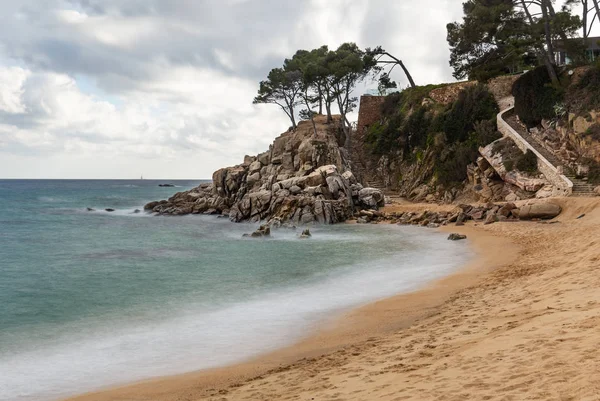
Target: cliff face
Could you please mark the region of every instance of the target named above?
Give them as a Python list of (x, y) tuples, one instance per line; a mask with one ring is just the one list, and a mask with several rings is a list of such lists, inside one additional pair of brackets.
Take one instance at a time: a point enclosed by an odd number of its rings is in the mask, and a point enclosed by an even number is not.
[(306, 224), (314, 222), (330, 224), (343, 221), (352, 216), (357, 208), (376, 208), (383, 205), (383, 194), (375, 189), (365, 188), (358, 183), (349, 169), (344, 149), (340, 147), (339, 118), (335, 118), (331, 124), (327, 124), (325, 116), (315, 117), (317, 130), (316, 135), (310, 122), (301, 122), (295, 130), (284, 133), (276, 139), (267, 151), (255, 156), (246, 156), (242, 164), (217, 170), (213, 175), (211, 184), (204, 184), (189, 191), (181, 192), (166, 200), (148, 203), (145, 210), (161, 214), (225, 214), (234, 222), (270, 220), (282, 223)]
[[(484, 141), (478, 145), (486, 145), (495, 139), (493, 123), (480, 130), (472, 125), (483, 120), (494, 121), (496, 111), (489, 110), (482, 114), (477, 104), (486, 101), (485, 97), (474, 98), (464, 93), (477, 93), (477, 82), (462, 82), (454, 84), (420, 87), (405, 91), (399, 95), (399, 101), (393, 103), (391, 97), (365, 96), (361, 98), (357, 131), (353, 142), (352, 163), (354, 172), (362, 181), (377, 187), (393, 191), (413, 201), (439, 201), (449, 203), (459, 199), (467, 202), (471, 198), (479, 198), (479, 194), (473, 193), (467, 174), (467, 164), (475, 162), (478, 155), (477, 146), (469, 145), (470, 140)], [(485, 89), (499, 105), (511, 94), (511, 87), (517, 76), (495, 78), (485, 85)]]

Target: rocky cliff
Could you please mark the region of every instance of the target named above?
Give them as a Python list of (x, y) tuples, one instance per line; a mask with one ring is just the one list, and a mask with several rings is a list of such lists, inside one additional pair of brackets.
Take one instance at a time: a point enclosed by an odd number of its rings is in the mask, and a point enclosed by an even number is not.
[(151, 202), (144, 209), (154, 213), (171, 215), (194, 214), (226, 214), (233, 222), (250, 221), (256, 222), (264, 220), (281, 223), (308, 224), (313, 222), (330, 224), (344, 221), (362, 208), (375, 209), (384, 204), (383, 194), (377, 189), (363, 187), (355, 178), (349, 168), (345, 151), (341, 146), (342, 136), (339, 130), (339, 117), (328, 125), (324, 116), (315, 117), (316, 133), (310, 121), (301, 122), (296, 129), (284, 133), (275, 139), (269, 150), (256, 156), (246, 156), (242, 164), (217, 170), (213, 175), (211, 183), (202, 185), (189, 191), (181, 192), (166, 200)]

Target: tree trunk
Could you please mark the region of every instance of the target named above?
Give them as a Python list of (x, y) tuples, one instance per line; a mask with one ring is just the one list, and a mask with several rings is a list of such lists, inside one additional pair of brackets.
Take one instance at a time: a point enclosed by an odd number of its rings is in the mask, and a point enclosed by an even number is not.
[(582, 17), (583, 33), (584, 43), (586, 43), (587, 42), (588, 32), (588, 4), (587, 0), (582, 0), (583, 12)]
[(332, 122), (331, 105), (331, 101), (327, 99), (326, 98), (325, 105), (327, 116), (327, 122), (328, 124)]
[(318, 84), (317, 87), (318, 94), (319, 108), (319, 114), (322, 115), (323, 103), (323, 96), (322, 89), (320, 84)]
[[(552, 40), (552, 36), (550, 26), (550, 18), (548, 14), (547, 0), (542, 0), (541, 6), (544, 22), (545, 38), (548, 56), (554, 61), (555, 59), (555, 55)], [(566, 41), (566, 34), (564, 39)]]
[(292, 128), (295, 130), (297, 127), (296, 120), (295, 122), (294, 110), (293, 106), (289, 106), (289, 116), (291, 120), (292, 124)]
[[(559, 86), (560, 84), (554, 65), (555, 60), (550, 55), (543, 46), (539, 45), (535, 47), (537, 47), (538, 56), (542, 58), (552, 82), (554, 86)], [(535, 23), (524, 0), (520, 0), (525, 13), (532, 27)], [(546, 0), (542, 0), (542, 7), (543, 13), (545, 9), (546, 16), (547, 17), (547, 9), (545, 5)], [(546, 35), (546, 42), (550, 38)], [(545, 17), (545, 22), (549, 21)], [(550, 45), (551, 43), (551, 37), (550, 39)]]
[(593, 1), (596, 12), (596, 16), (600, 23), (600, 7), (598, 1), (599, 0), (591, 0)]
[(314, 119), (313, 113), (310, 107), (310, 105), (308, 99), (308, 94), (309, 93), (305, 92), (303, 98), (303, 99), (308, 111), (311, 123), (312, 123), (314, 134), (315, 138), (317, 135), (317, 130), (316, 125)]
[(393, 59), (403, 70), (410, 84), (413, 88), (416, 86), (414, 81), (411, 75), (406, 67), (403, 62), (390, 54), (386, 52), (382, 54), (384, 54)]

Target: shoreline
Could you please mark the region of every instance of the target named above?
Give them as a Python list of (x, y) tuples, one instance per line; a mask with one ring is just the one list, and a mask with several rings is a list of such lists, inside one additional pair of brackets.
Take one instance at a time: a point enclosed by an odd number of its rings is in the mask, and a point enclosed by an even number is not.
[(496, 268), (509, 263), (518, 257), (519, 252), (508, 254), (502, 250), (506, 247), (516, 248), (515, 244), (505, 237), (491, 234), (469, 224), (462, 227), (443, 227), (438, 230), (445, 232), (457, 232), (468, 235), (469, 244), (475, 255), (471, 261), (450, 275), (425, 285), (421, 290), (396, 295), (358, 307), (326, 322), (323, 326), (300, 341), (286, 347), (257, 356), (245, 361), (223, 367), (149, 379), (83, 394), (63, 399), (70, 401), (92, 401), (125, 400), (131, 401), (154, 400), (204, 399), (226, 393), (228, 388), (235, 388), (274, 372), (286, 370), (298, 363), (305, 363), (319, 357), (344, 350), (357, 344), (390, 334), (409, 327), (420, 320), (436, 314), (443, 305), (459, 291), (475, 283), (488, 273)]

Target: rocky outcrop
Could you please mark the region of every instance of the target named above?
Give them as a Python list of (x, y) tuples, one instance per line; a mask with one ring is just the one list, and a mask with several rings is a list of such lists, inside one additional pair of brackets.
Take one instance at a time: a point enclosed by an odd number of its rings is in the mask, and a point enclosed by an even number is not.
[(356, 209), (375, 209), (384, 204), (383, 194), (377, 189), (363, 187), (348, 168), (345, 155), (338, 134), (339, 120), (327, 125), (325, 117), (316, 117), (317, 132), (316, 136), (310, 122), (301, 122), (295, 130), (286, 132), (276, 139), (268, 151), (255, 156), (246, 156), (242, 164), (218, 170), (213, 174), (212, 183), (203, 184), (193, 190), (178, 193), (167, 200), (152, 202), (146, 205), (145, 209), (154, 213), (171, 215), (194, 214), (226, 214), (233, 222), (266, 220), (280, 224), (290, 222), (294, 224), (324, 223), (330, 224), (344, 221), (353, 215)]
[(510, 138), (505, 137), (479, 149), (481, 156), (474, 165), (468, 167), (468, 176), (474, 192), (478, 196), (480, 201), (514, 201), (533, 198), (544, 198), (552, 195), (552, 187), (542, 174), (533, 174), (520, 171), (514, 167), (518, 158), (524, 155)]
[(454, 210), (447, 212), (438, 212), (428, 211), (393, 213), (388, 214), (380, 212), (362, 212), (358, 222), (362, 219), (368, 220), (364, 222), (376, 223), (386, 221), (400, 225), (414, 225), (432, 228), (453, 224), (457, 226), (463, 226), (468, 221), (472, 221), (486, 225), (498, 222), (506, 222), (522, 220), (537, 220), (552, 219), (561, 213), (560, 205), (538, 201), (528, 201), (533, 203), (526, 204), (519, 207), (511, 202), (500, 204), (491, 203), (474, 205), (460, 204)]

